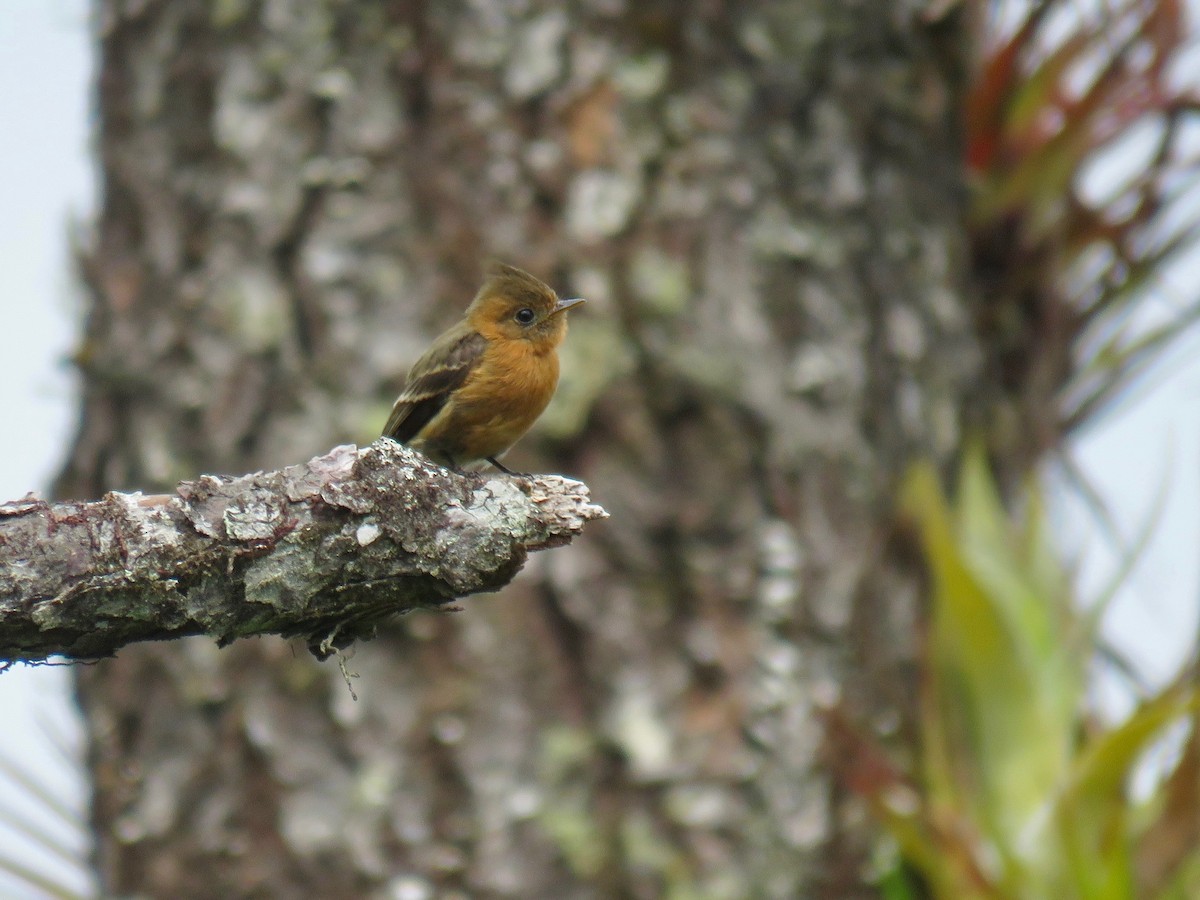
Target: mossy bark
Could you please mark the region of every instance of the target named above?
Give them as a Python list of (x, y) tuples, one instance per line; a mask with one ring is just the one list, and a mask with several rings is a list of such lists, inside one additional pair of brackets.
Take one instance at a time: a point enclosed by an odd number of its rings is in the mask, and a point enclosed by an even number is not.
[(492, 477), (454, 473), (382, 437), (367, 449), (344, 445), (307, 463), (235, 478), (207, 476), (180, 484), (170, 495), (108, 493), (102, 500), (50, 503), (34, 498), (0, 504), (0, 665), (38, 661), (54, 656), (83, 661), (110, 656), (132, 642), (206, 635), (224, 645), (238, 638), (268, 635), (302, 638), (320, 659), (375, 633), (378, 627), (411, 610), (437, 608), (473, 593), (498, 590), (520, 571), (530, 551), (567, 543), (588, 520), (605, 517), (604, 510), (588, 502), (586, 486), (558, 477)]

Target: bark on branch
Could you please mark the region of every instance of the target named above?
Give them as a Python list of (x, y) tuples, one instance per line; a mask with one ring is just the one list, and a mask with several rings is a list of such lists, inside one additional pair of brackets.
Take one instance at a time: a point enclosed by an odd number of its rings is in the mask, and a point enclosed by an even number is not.
[(323, 658), (356, 639), (370, 637), (381, 622), (415, 608), (438, 606), (469, 594), (498, 589), (513, 578), (531, 551), (568, 543), (587, 521), (608, 515), (590, 501), (586, 485), (557, 476), (515, 477), (452, 473), (388, 439), (363, 448), (341, 446), (302, 465), (235, 478), (208, 476), (180, 484), (173, 495), (109, 494), (99, 501), (54, 503), (31, 498), (0, 505), (0, 662), (44, 660), (52, 655), (85, 660), (111, 655), (128, 642), (206, 634), (224, 644), (243, 636), (269, 634), (305, 638), (312, 653)]

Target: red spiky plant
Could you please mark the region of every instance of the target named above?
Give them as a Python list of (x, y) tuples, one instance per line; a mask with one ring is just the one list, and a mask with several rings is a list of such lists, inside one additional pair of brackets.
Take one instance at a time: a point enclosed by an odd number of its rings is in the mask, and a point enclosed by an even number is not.
[[(1034, 2), (1011, 30), (998, 30), (1015, 3), (993, 4), (984, 52), (964, 109), (966, 164), (972, 195), (970, 221), (975, 282), (982, 296), (979, 325), (994, 382), (1005, 394), (987, 407), (995, 450), (1025, 469), (1061, 444), (1062, 437), (1093, 418), (1197, 316), (1198, 303), (1185, 301), (1175, 310), (1158, 281), (1167, 263), (1196, 240), (1197, 216), (1180, 215), (1180, 201), (1194, 200), (1195, 158), (1185, 148), (1185, 127), (1198, 105), (1180, 67), (1188, 50), (1188, 24), (1180, 0), (1118, 0), (1091, 6), (1065, 0)], [(1149, 324), (1148, 308), (1159, 303), (1157, 320)]]

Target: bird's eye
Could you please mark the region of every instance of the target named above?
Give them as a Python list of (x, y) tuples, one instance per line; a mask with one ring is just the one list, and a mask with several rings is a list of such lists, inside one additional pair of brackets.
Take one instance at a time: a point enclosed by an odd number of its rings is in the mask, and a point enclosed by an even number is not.
[(525, 325), (531, 324), (535, 318), (535, 314), (533, 310), (529, 308), (521, 308), (515, 315), (515, 319), (518, 324)]

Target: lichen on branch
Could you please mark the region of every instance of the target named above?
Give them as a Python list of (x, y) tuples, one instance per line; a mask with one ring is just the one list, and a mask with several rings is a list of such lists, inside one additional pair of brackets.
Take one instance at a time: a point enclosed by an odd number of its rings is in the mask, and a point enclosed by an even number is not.
[(179, 485), (173, 495), (109, 494), (97, 501), (51, 503), (31, 497), (0, 506), (0, 662), (42, 661), (55, 656), (79, 660), (110, 656), (127, 643), (204, 634), (225, 644), (239, 637), (268, 634), (304, 638), (312, 652), (322, 658), (358, 639), (372, 636), (380, 622), (413, 609), (440, 606), (467, 595), (501, 588), (520, 570), (529, 552), (570, 542), (587, 521), (608, 515), (591, 501), (585, 484), (556, 476), (507, 476), (452, 472), (385, 438), (365, 448), (344, 445), (301, 465), (234, 478), (208, 475)]

